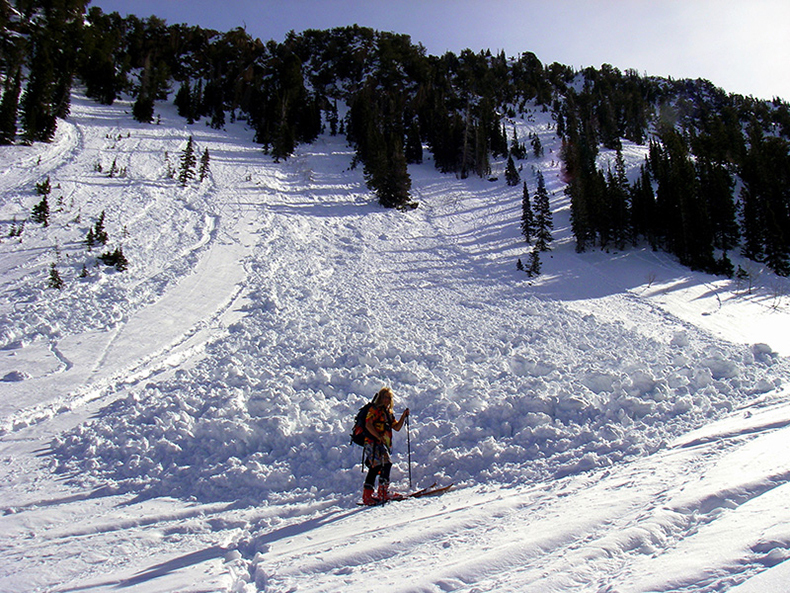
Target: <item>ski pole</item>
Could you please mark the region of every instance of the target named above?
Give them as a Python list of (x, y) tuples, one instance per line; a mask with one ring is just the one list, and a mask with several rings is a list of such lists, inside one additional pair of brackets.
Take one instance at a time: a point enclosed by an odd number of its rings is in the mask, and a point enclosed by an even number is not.
[(413, 487), (412, 484), (411, 461), (410, 435), (410, 419), (409, 421), (410, 416), (406, 416), (407, 432), (407, 440), (408, 462), (408, 469), (409, 485), (410, 491)]

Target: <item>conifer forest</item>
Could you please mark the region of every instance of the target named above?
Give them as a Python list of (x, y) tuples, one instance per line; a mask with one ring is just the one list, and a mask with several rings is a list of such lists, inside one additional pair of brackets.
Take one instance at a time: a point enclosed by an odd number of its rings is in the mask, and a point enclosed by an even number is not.
[[(470, 50), (433, 57), (411, 37), (354, 26), (289, 34), (283, 41), (253, 39), (243, 28), (224, 32), (101, 11), (84, 0), (0, 2), (0, 144), (50, 142), (60, 119), (69, 116), (71, 87), (79, 84), (90, 98), (108, 106), (121, 96), (133, 96), (136, 120), (154, 123), (154, 102), (174, 100), (180, 114), (189, 121), (203, 120), (220, 129), (229, 121), (245, 120), (254, 131), (255, 142), (275, 160), (288, 159), (297, 145), (313, 141), (323, 132), (344, 136), (356, 152), (351, 167), (362, 167), (367, 185), (383, 207), (405, 209), (419, 206), (412, 197), (408, 164), (422, 162), (427, 150), (441, 173), (490, 178), (492, 157), (508, 159), (507, 184), (519, 186), (518, 168), (542, 151), (539, 138), (517, 138), (512, 123), (536, 108), (551, 114), (562, 145), (563, 170), (577, 250), (622, 249), (641, 243), (670, 253), (691, 269), (731, 276), (737, 273), (727, 254), (736, 251), (784, 276), (790, 274), (790, 108), (785, 100), (767, 101), (729, 93), (709, 81), (651, 77), (605, 65), (578, 70), (558, 63), (544, 64), (527, 49), (517, 56)], [(649, 145), (649, 153), (638, 176), (629, 180), (619, 160), (603, 169), (596, 158), (601, 147), (618, 151), (624, 142)]]

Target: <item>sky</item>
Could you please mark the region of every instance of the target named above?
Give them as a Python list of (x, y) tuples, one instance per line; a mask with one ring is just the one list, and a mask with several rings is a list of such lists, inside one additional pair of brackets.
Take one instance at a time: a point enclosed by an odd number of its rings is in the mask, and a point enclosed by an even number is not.
[(634, 69), (643, 74), (679, 78), (706, 78), (726, 91), (766, 99), (790, 97), (790, 4), (787, 0), (385, 0), (147, 0), (91, 0), (105, 12), (161, 17), (169, 24), (184, 23), (224, 31), (243, 26), (252, 37), (282, 41), (287, 32), (355, 25), (407, 34), (434, 56), (465, 49), (503, 51), (510, 57), (532, 51), (545, 64), (557, 62), (578, 68), (608, 63), (622, 70)]

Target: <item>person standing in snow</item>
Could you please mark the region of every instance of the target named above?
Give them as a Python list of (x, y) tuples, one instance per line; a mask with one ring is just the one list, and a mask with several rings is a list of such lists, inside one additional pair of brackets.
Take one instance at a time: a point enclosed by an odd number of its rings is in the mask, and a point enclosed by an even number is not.
[[(364, 463), (369, 469), (363, 488), (363, 504), (370, 505), (401, 497), (399, 493), (389, 491), (391, 464), (390, 455), (393, 430), (400, 431), (406, 419), (409, 415), (409, 408), (405, 409), (399, 420), (395, 421), (393, 410), (393, 391), (388, 387), (384, 387), (376, 395), (368, 411), (365, 424), (369, 436), (366, 436), (364, 447)], [(376, 476), (379, 481), (378, 493), (374, 496)]]

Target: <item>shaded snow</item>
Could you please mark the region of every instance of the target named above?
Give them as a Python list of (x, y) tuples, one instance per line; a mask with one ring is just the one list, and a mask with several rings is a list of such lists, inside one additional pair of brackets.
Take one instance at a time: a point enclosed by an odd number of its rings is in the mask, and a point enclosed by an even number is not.
[[(347, 170), (353, 154), (341, 138), (323, 137), (280, 165), (263, 155), (241, 123), (218, 133), (200, 124), (189, 127), (165, 105), (160, 125), (135, 124), (124, 101), (108, 109), (76, 96), (71, 119), (60, 124), (54, 144), (1, 148), (0, 220), (7, 229), (36, 203), (35, 183), (52, 177), (53, 223), (47, 230), (28, 222), (21, 239), (3, 237), (0, 247), (0, 431), (2, 590), (277, 591), (704, 591), (779, 590), (790, 548), (788, 496), (788, 325), (784, 283), (759, 269), (750, 292), (737, 282), (689, 272), (665, 255), (639, 249), (618, 253), (575, 254), (559, 172), (558, 144), (548, 115), (537, 111), (515, 121), (520, 133), (539, 132), (546, 155), (526, 161), (521, 173), (534, 195), (536, 169), (542, 169), (555, 207), (555, 240), (539, 278), (530, 280), (514, 266), (529, 250), (518, 235), (521, 189), (477, 179), (460, 180), (434, 172), (431, 161), (410, 169), (419, 209), (405, 214), (379, 209), (363, 186), (361, 172)], [(413, 486), (454, 481), (457, 489), (437, 499), (413, 500), (377, 509), (356, 508), (361, 480), (358, 449), (348, 445), (349, 423), (356, 409), (384, 384), (394, 387), (397, 411), (409, 405)], [(190, 135), (212, 154), (210, 179), (184, 188), (167, 177)], [(131, 264), (127, 272), (108, 271), (81, 242), (103, 209), (113, 247), (121, 244)], [(406, 433), (395, 436), (395, 479), (407, 490)], [(60, 293), (45, 286), (52, 261), (67, 283)], [(624, 151), (630, 167), (640, 166), (645, 147)], [(126, 176), (108, 177), (111, 161), (126, 168)]]

